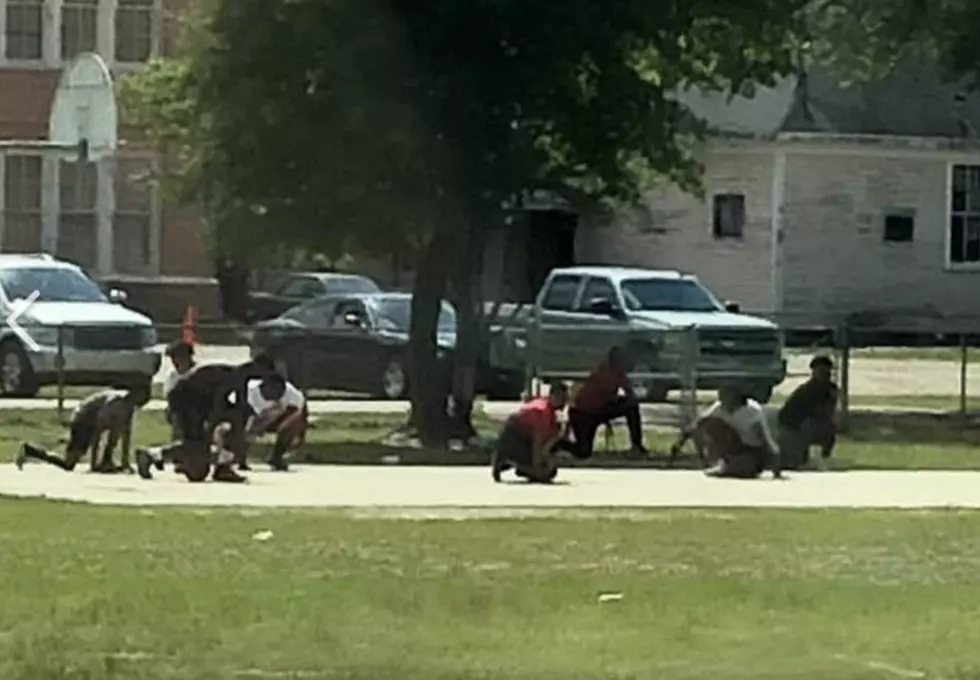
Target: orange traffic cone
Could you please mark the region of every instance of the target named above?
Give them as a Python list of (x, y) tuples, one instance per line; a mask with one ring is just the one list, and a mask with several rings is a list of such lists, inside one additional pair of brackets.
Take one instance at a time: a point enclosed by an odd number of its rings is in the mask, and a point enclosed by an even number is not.
[(196, 340), (196, 334), (195, 330), (196, 322), (196, 309), (191, 304), (187, 308), (184, 319), (181, 326), (181, 341), (186, 344), (194, 346)]

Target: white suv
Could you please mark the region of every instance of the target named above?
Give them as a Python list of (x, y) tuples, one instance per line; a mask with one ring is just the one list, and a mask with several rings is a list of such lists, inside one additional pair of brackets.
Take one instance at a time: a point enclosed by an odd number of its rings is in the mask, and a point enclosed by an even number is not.
[[(149, 386), (161, 363), (156, 334), (151, 319), (123, 306), (125, 293), (113, 289), (107, 297), (97, 284), (78, 267), (45, 254), (0, 255), (0, 366), (0, 396), (33, 397), (41, 387), (58, 383), (59, 343), (64, 361), (64, 381), (66, 385), (107, 385), (119, 387)], [(35, 299), (16, 320), (33, 342), (33, 347), (22, 339), (7, 322), (17, 300), (29, 300), (35, 294)]]

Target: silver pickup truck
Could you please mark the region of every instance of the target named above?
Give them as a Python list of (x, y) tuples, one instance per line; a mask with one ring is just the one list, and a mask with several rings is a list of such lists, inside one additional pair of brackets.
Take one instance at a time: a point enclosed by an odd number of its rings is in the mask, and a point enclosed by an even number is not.
[[(634, 361), (636, 395), (646, 401), (665, 401), (669, 390), (681, 388), (682, 362), (695, 363), (698, 389), (715, 389), (721, 380), (739, 379), (750, 385), (753, 396), (761, 402), (769, 401), (774, 387), (784, 380), (786, 372), (781, 331), (768, 320), (739, 313), (735, 305), (723, 305), (695, 276), (678, 272), (601, 266), (553, 269), (533, 305), (501, 305), (491, 327), (486, 361), (489, 372), (495, 377), (495, 396), (509, 397), (522, 386), (526, 369), (531, 362), (540, 376), (570, 377), (591, 371), (614, 344), (628, 349)], [(639, 378), (645, 372), (665, 375), (654, 379)]]

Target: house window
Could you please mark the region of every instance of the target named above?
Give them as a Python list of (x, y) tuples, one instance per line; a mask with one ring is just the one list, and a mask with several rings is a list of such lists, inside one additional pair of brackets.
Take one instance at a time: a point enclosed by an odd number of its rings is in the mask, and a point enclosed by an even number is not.
[(113, 270), (119, 273), (132, 274), (147, 274), (151, 264), (152, 215), (153, 211), (152, 163), (149, 159), (135, 158), (119, 158), (116, 164), (115, 193), (116, 206), (113, 221)]
[(43, 55), (43, 0), (8, 0), (6, 7), (6, 58), (12, 60), (41, 60)]
[(952, 264), (973, 264), (980, 263), (980, 166), (957, 165), (953, 167), (950, 200), (949, 251), (949, 259)]
[(99, 0), (64, 0), (61, 12), (61, 55), (63, 60), (70, 60), (82, 52), (97, 52), (98, 14)]
[(713, 201), (713, 236), (717, 239), (729, 238), (740, 239), (744, 237), (745, 216), (745, 197), (741, 194), (716, 194)]
[(94, 163), (60, 161), (58, 239), (56, 248), (57, 256), (87, 269), (97, 268), (98, 247), (97, 212), (98, 177), (97, 168)]
[(905, 243), (914, 241), (914, 235), (915, 215), (913, 211), (895, 211), (886, 215), (884, 219), (883, 240), (887, 242), (892, 242)]
[(4, 252), (40, 252), (42, 248), (41, 236), (42, 230), (42, 161), (41, 156), (8, 155), (4, 159), (4, 203), (3, 207), (4, 227), (2, 243), (0, 249)]
[(144, 63), (153, 55), (154, 32), (153, 28), (155, 9), (155, 0), (119, 0), (115, 18), (115, 60), (124, 63)]

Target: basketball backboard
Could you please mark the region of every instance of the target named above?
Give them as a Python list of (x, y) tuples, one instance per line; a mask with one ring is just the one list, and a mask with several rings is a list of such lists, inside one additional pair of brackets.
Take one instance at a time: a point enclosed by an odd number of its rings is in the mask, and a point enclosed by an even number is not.
[(112, 75), (102, 58), (93, 53), (82, 53), (73, 59), (63, 70), (53, 103), (49, 120), (49, 141), (63, 148), (78, 148), (83, 140), (87, 140), (88, 160), (96, 161), (114, 154), (117, 147), (118, 122), (116, 100)]

